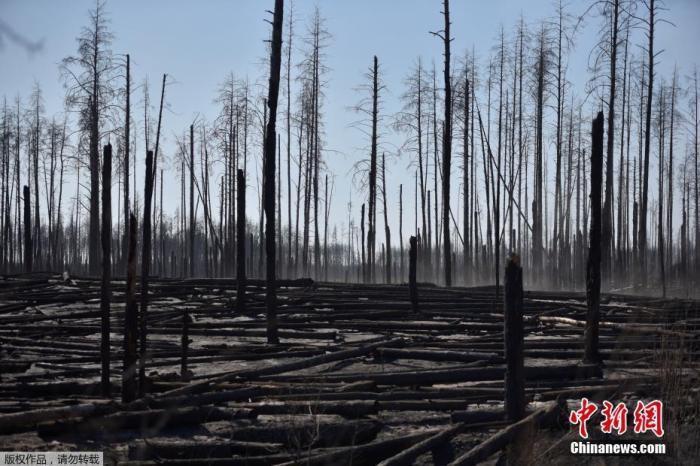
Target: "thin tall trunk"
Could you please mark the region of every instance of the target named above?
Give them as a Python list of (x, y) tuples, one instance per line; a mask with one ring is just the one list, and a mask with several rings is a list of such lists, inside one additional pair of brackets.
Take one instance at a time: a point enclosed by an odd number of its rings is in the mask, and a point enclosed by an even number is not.
[(384, 222), (386, 246), (385, 263), (385, 274), (386, 283), (392, 283), (392, 272), (391, 237), (388, 221), (386, 189), (385, 155), (383, 152), (382, 157), (382, 194), (383, 206)]
[(366, 283), (368, 278), (367, 275), (365, 245), (365, 205), (363, 202), (361, 209), (361, 220), (360, 224), (361, 228), (361, 270), (362, 282)]
[(136, 367), (137, 359), (138, 317), (138, 306), (135, 298), (136, 272), (137, 227), (134, 214), (130, 213), (129, 225), (128, 244), (126, 291), (126, 304), (124, 322), (122, 389), (122, 402), (125, 403), (135, 400), (137, 393)]
[(451, 89), (450, 66), (451, 61), (450, 54), (451, 37), (450, 32), (449, 0), (444, 0), (444, 75), (445, 96), (444, 107), (443, 148), (442, 171), (442, 178), (443, 216), (442, 220), (443, 236), (445, 285), (449, 288), (452, 284), (452, 270), (451, 266), (452, 260), (449, 220), (450, 212), (450, 182), (451, 160), (452, 138), (452, 94)]
[(589, 253), (587, 269), (587, 317), (584, 335), (585, 346), (584, 355), (584, 362), (597, 363), (601, 361), (598, 345), (598, 334), (600, 314), (600, 279), (601, 245), (601, 198), (603, 151), (603, 129), (604, 125), (602, 112), (599, 112), (597, 118), (593, 121), (592, 132), (591, 175), (591, 220)]
[(403, 232), (403, 214), (402, 187), (402, 183), (399, 186), (399, 235), (400, 257), (400, 277), (399, 282), (402, 282), (405, 275), (404, 264), (404, 255)]
[(700, 280), (700, 183), (697, 181), (700, 180), (700, 148), (699, 143), (700, 120), (699, 116), (700, 106), (697, 65), (693, 73), (694, 95), (693, 99), (694, 115), (694, 171), (695, 187), (694, 191), (695, 203), (695, 275)]
[(377, 56), (374, 56), (373, 62), (372, 79), (373, 83), (372, 100), (372, 121), (370, 166), (369, 179), (369, 206), (368, 217), (369, 223), (367, 236), (369, 279), (370, 283), (375, 281), (375, 253), (376, 217), (376, 200), (377, 178), (377, 143), (378, 135), (377, 131), (378, 117), (378, 93), (379, 89), (378, 80), (378, 61)]
[[(495, 298), (494, 302), (498, 304), (500, 299), (500, 263), (501, 241), (501, 230), (500, 226), (501, 208), (500, 200), (501, 190), (501, 183), (494, 178), (494, 183), (496, 187), (496, 191), (493, 214), (494, 218), (494, 251), (495, 255), (494, 270), (496, 287), (495, 288)], [(503, 98), (503, 81), (505, 54), (504, 34), (502, 29), (501, 34), (500, 63), (499, 70), (499, 96), (498, 121), (497, 172), (498, 176), (501, 177), (502, 155), (502, 133), (503, 111), (504, 107)], [(505, 106), (507, 109), (507, 101)]]
[(123, 180), (124, 187), (123, 196), (124, 228), (124, 232), (122, 244), (122, 264), (126, 266), (128, 258), (129, 243), (128, 239), (130, 230), (129, 224), (130, 218), (130, 203), (129, 201), (130, 179), (130, 113), (131, 109), (130, 104), (130, 55), (126, 54), (126, 99), (125, 116), (124, 139)]
[(534, 197), (532, 209), (533, 213), (532, 232), (532, 244), (533, 266), (535, 272), (536, 278), (541, 278), (543, 254), (542, 231), (543, 173), (543, 123), (544, 101), (545, 73), (545, 42), (544, 31), (541, 31), (537, 69), (536, 112), (535, 156), (534, 181)]
[(649, 171), (650, 146), (651, 134), (651, 118), (653, 94), (654, 68), (654, 62), (655, 58), (654, 49), (655, 6), (655, 0), (649, 0), (648, 41), (648, 59), (647, 57), (648, 74), (646, 108), (644, 148), (642, 197), (640, 214), (639, 219), (639, 258), (641, 275), (644, 283), (646, 283), (646, 263), (647, 241), (647, 223), (648, 201)]
[(287, 199), (288, 221), (288, 243), (287, 241), (288, 250), (287, 261), (288, 273), (291, 277), (292, 269), (292, 223), (291, 190), (291, 60), (292, 54), (294, 13), (292, 1), (290, 4), (288, 22), (287, 56), (286, 67), (286, 80), (287, 102), (286, 116), (287, 156)]
[(674, 121), (677, 84), (677, 68), (674, 69), (671, 92), (670, 114), (669, 131), (669, 149), (668, 172), (668, 185), (667, 190), (668, 194), (667, 217), (667, 226), (668, 244), (667, 255), (669, 265), (673, 264), (673, 194), (674, 188), (673, 181), (674, 167), (673, 163), (674, 149)]
[(552, 278), (557, 288), (560, 284), (559, 263), (560, 254), (561, 222), (562, 209), (561, 211), (562, 195), (561, 177), (562, 153), (562, 124), (563, 102), (562, 61), (563, 19), (563, 8), (560, 0), (558, 7), (558, 29), (557, 52), (557, 68), (556, 77), (557, 81), (556, 106), (556, 144), (555, 203), (554, 209), (553, 236), (551, 261), (552, 265)]
[(619, 176), (618, 185), (618, 198), (617, 241), (617, 261), (618, 267), (622, 271), (623, 251), (623, 205), (623, 201), (624, 167), (624, 155), (625, 141), (624, 137), (625, 133), (626, 121), (625, 119), (626, 107), (629, 104), (626, 93), (628, 84), (627, 81), (628, 46), (629, 30), (628, 26), (625, 41), (625, 51), (623, 64), (622, 101), (622, 106), (620, 142)]
[(470, 208), (470, 202), (469, 163), (469, 102), (470, 84), (467, 71), (465, 69), (464, 94), (464, 106), (463, 110), (464, 114), (463, 155), (463, 224), (464, 243), (463, 245), (464, 263), (464, 272), (465, 284), (468, 284), (470, 279), (470, 249), (469, 245), (470, 235), (470, 219), (471, 215)]
[(611, 276), (611, 272), (613, 243), (613, 169), (615, 130), (615, 112), (617, 57), (619, 10), (619, 0), (613, 0), (612, 27), (612, 35), (610, 45), (610, 93), (608, 103), (608, 123), (607, 146), (606, 168), (605, 183), (605, 198), (603, 208), (602, 241), (602, 257), (604, 278), (608, 280)]
[(143, 236), (141, 270), (141, 279), (139, 325), (139, 338), (140, 342), (139, 355), (139, 397), (146, 395), (148, 383), (146, 379), (146, 362), (148, 357), (147, 348), (147, 328), (148, 294), (149, 279), (151, 256), (151, 204), (153, 188), (153, 151), (147, 151), (145, 179), (145, 183), (143, 221)]
[(328, 252), (328, 229), (330, 210), (330, 205), (328, 187), (328, 176), (326, 173), (325, 178), (324, 203), (324, 244), (323, 248), (324, 274), (324, 280), (328, 282), (329, 253)]
[(109, 144), (104, 147), (102, 179), (103, 184), (102, 193), (102, 226), (101, 230), (102, 260), (101, 302), (100, 306), (101, 316), (101, 395), (108, 398), (111, 392), (110, 373), (110, 322), (111, 278), (111, 243), (112, 239), (111, 196), (112, 146)]
[(236, 308), (238, 313), (241, 314), (245, 312), (246, 289), (246, 253), (245, 249), (246, 225), (245, 209), (246, 197), (246, 183), (244, 173), (242, 169), (237, 169), (237, 214), (238, 220), (236, 234), (237, 234), (236, 267), (236, 281), (237, 287)]
[(196, 222), (195, 224), (194, 205), (194, 130), (193, 125), (190, 125), (190, 148), (189, 171), (190, 175), (189, 200), (189, 276), (194, 278), (195, 272), (195, 256), (194, 252), (195, 230)]
[(659, 130), (659, 161), (658, 184), (658, 202), (657, 237), (658, 260), (659, 268), (659, 276), (662, 288), (662, 297), (666, 296), (665, 258), (664, 229), (664, 218), (663, 214), (664, 194), (664, 167), (665, 161), (664, 152), (666, 124), (666, 102), (665, 89), (661, 85), (659, 99), (659, 114), (658, 118)]
[(269, 116), (265, 138), (264, 152), (265, 162), (264, 184), (266, 228), (266, 299), (267, 321), (267, 340), (269, 344), (278, 344), (276, 305), (276, 276), (275, 197), (275, 165), (276, 123), (278, 99), (280, 80), (282, 34), (283, 22), (283, 0), (276, 0), (273, 21), (270, 67), (270, 73), (267, 103), (269, 107)]
[(33, 253), (31, 231), (31, 221), (30, 198), (30, 192), (29, 188), (26, 184), (23, 188), (24, 214), (24, 270), (28, 273), (32, 272)]

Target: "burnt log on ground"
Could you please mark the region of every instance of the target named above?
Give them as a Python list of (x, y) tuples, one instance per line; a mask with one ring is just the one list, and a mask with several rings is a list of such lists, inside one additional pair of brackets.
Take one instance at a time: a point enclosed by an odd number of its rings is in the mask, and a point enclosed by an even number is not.
[(206, 422), (227, 421), (249, 417), (254, 414), (249, 410), (243, 409), (230, 410), (208, 406), (178, 409), (154, 410), (119, 412), (103, 416), (77, 420), (62, 420), (51, 422), (42, 422), (37, 427), (38, 434), (43, 437), (61, 436), (67, 433), (71, 435), (79, 435), (89, 438), (107, 436), (125, 429), (132, 429), (141, 431), (143, 436), (147, 434), (153, 435), (170, 427), (180, 428), (189, 425), (198, 425)]
[(161, 459), (169, 460), (174, 459), (217, 458), (224, 458), (236, 455), (249, 456), (271, 455), (285, 446), (281, 443), (268, 443), (230, 440), (210, 442), (176, 441), (159, 441), (149, 440), (147, 441), (137, 441), (129, 445), (128, 456), (130, 460)]
[[(406, 463), (440, 451), (454, 450), (453, 459), (459, 457), (490, 429), (506, 429), (504, 434), (482, 447), (478, 457), (508, 447), (513, 425), (505, 415), (504, 315), (493, 313), (493, 287), (447, 289), (420, 283), (420, 300), (414, 309), (405, 285), (365, 285), (316, 282), (309, 280), (278, 280), (279, 345), (266, 345), (264, 280), (246, 279), (245, 311), (237, 306), (237, 279), (167, 279), (151, 276), (148, 281), (148, 394), (138, 399), (133, 379), (123, 387), (122, 367), (137, 365), (136, 345), (125, 351), (123, 332), (134, 324), (138, 314), (127, 312), (127, 300), (135, 304), (141, 298), (133, 273), (128, 287), (124, 277), (111, 277), (111, 328), (112, 400), (100, 399), (101, 342), (100, 279), (36, 273), (0, 277), (0, 447), (26, 437), (45, 441), (92, 442), (98, 448), (117, 448), (127, 464), (185, 463), (192, 464), (347, 464)], [(619, 295), (601, 295), (598, 347), (606, 366), (581, 364), (581, 346), (587, 307), (584, 293), (524, 291), (522, 305), (525, 403), (558, 400), (659, 397), (663, 389), (664, 356), (669, 341), (681, 344), (684, 358), (675, 363), (685, 376), (677, 388), (691, 400), (698, 382), (697, 368), (700, 304), (689, 300), (667, 300)], [(183, 379), (183, 316), (188, 316), (186, 366), (189, 381)], [(130, 390), (132, 395), (114, 402)]]
[(531, 425), (538, 427), (553, 423), (559, 414), (560, 406), (553, 402), (548, 405), (536, 411), (519, 421), (512, 424), (493, 435), (486, 440), (453, 461), (449, 466), (462, 466), (473, 465), (485, 460), (493, 454), (509, 445), (512, 439)]

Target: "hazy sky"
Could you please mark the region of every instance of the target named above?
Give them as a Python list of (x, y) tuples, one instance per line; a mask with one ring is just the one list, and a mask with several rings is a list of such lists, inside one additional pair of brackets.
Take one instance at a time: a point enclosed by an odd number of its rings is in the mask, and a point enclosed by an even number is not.
[[(261, 82), (267, 81), (268, 69), (260, 66), (269, 32), (265, 10), (273, 8), (273, 1), (253, 0), (217, 1), (151, 0), (109, 0), (107, 8), (115, 38), (112, 48), (115, 54), (131, 53), (133, 78), (138, 85), (147, 76), (150, 82), (153, 104), (157, 101), (162, 73), (168, 73), (174, 83), (167, 88), (168, 113), (164, 116), (164, 156), (169, 157), (175, 153), (174, 135), (182, 132), (198, 114), (212, 121), (219, 110), (213, 102), (218, 86), (229, 72)], [(319, 1), (295, 0), (296, 33), (304, 33), (314, 6), (319, 5), (332, 39), (326, 52), (329, 69), (325, 106), (326, 146), (325, 159), (335, 179), (332, 220), (343, 223), (347, 217), (347, 203), (351, 196), (350, 172), (354, 163), (364, 156), (365, 136), (350, 125), (358, 117), (347, 109), (360, 99), (356, 90), (374, 55), (378, 55), (387, 91), (385, 98), (387, 115), (400, 109), (398, 98), (404, 90), (403, 80), (419, 54), (428, 66), (435, 60), (440, 73), (442, 65), (442, 43), (428, 32), (442, 28), (441, 0), (387, 0)], [(76, 51), (76, 37), (87, 22), (87, 10), (95, 5), (93, 0), (0, 0), (0, 19), (30, 40), (43, 40), (43, 48), (33, 55), (5, 37), (0, 52), (0, 91), (11, 100), (18, 93), (26, 99), (35, 80), (43, 87), (47, 117), (61, 112), (64, 93), (58, 70), (58, 61)], [(463, 1), (451, 0), (453, 53), (457, 57), (474, 47), (483, 66), (497, 41), (500, 27), (511, 33), (521, 13), (530, 25), (555, 14), (555, 2), (551, 0), (523, 1), (507, 0)], [(668, 0), (669, 11), (664, 16), (676, 25), (661, 24), (658, 31), (657, 49), (664, 49), (658, 71), (670, 79), (674, 63), (679, 63), (681, 75), (688, 74), (700, 59), (700, 0)], [(589, 76), (586, 69), (588, 58), (601, 22), (600, 17), (590, 16), (577, 36), (576, 48), (572, 51), (567, 75), (579, 97)], [(398, 204), (398, 183), (404, 183), (404, 202), (413, 201), (413, 169), (407, 169), (408, 159), (388, 161), (390, 202)], [(141, 92), (134, 91), (137, 132), (141, 134)], [(172, 209), (177, 205), (179, 182), (165, 188), (173, 193), (165, 207)], [(579, 15), (591, 2), (571, 1), (568, 10), (575, 16)], [(414, 224), (410, 209), (405, 218), (404, 231)], [(363, 198), (355, 193), (353, 200), (356, 216)], [(392, 134), (387, 141), (398, 144), (402, 139)], [(256, 186), (255, 173), (250, 173), (249, 185)], [(394, 208), (390, 214), (395, 225), (398, 215)], [(636, 45), (641, 39), (641, 30), (633, 38)], [(143, 151), (143, 142), (139, 140), (137, 148)]]

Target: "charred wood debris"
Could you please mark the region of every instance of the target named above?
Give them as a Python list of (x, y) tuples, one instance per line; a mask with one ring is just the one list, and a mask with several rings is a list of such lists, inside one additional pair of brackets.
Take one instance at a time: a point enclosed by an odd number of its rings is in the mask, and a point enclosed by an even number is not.
[[(598, 363), (583, 363), (587, 307), (584, 293), (522, 291), (522, 272), (514, 255), (505, 269), (505, 303), (495, 302), (494, 287), (445, 288), (427, 284), (367, 285), (315, 282), (309, 279), (277, 280), (279, 344), (269, 345), (266, 339), (266, 293), (264, 280), (248, 279), (244, 286), (245, 306), (238, 307), (236, 279), (165, 279), (151, 276), (148, 293), (147, 346), (138, 352), (138, 365), (145, 368), (145, 378), (135, 377), (135, 366), (126, 375), (138, 388), (121, 385), (127, 346), (124, 338), (127, 296), (127, 277), (112, 277), (109, 352), (110, 390), (101, 387), (101, 279), (40, 273), (5, 276), (0, 282), (0, 447), (31, 442), (87, 446), (106, 451), (105, 459), (133, 464), (165, 462), (233, 464), (410, 464), (423, 455), (436, 463), (473, 464), (503, 450), (520, 430), (533, 425), (560, 436), (569, 428), (565, 415), (582, 395), (592, 400), (661, 396), (669, 339), (684, 353), (680, 369), (685, 375), (679, 384), (689, 390), (696, 386), (700, 304), (694, 301), (603, 294), (600, 299)], [(513, 347), (519, 354), (503, 354)]]

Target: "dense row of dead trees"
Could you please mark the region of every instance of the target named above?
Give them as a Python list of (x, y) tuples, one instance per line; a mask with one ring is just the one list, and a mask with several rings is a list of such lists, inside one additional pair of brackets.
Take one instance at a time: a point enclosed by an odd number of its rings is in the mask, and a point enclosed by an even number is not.
[[(38, 83), (27, 102), (4, 100), (1, 112), (0, 203), (0, 263), (4, 272), (51, 269), (96, 274), (100, 272), (100, 142), (115, 141), (114, 174), (110, 188), (122, 204), (112, 216), (110, 248), (113, 274), (126, 271), (131, 212), (142, 218), (147, 204), (140, 192), (141, 143), (154, 148), (152, 205), (150, 211), (151, 273), (166, 276), (231, 276), (236, 269), (237, 223), (246, 223), (246, 274), (264, 277), (268, 236), (274, 235), (277, 272), (280, 277), (310, 276), (321, 279), (372, 282), (407, 281), (408, 235), (417, 237), (418, 279), (450, 285), (499, 281), (498, 265), (510, 251), (518, 251), (531, 283), (564, 288), (583, 287), (591, 210), (587, 181), (591, 171), (586, 121), (602, 109), (607, 116), (601, 234), (603, 288), (631, 287), (658, 282), (661, 289), (688, 290), (700, 264), (700, 222), (698, 170), (698, 85), (696, 68), (685, 79), (677, 68), (668, 81), (656, 71), (660, 58), (654, 44), (667, 11), (659, 1), (608, 0), (592, 3), (577, 24), (561, 2), (551, 19), (531, 26), (521, 18), (511, 35), (502, 28), (494, 52), (481, 60), (474, 49), (453, 57), (449, 2), (442, 1), (443, 29), (432, 33), (444, 42), (443, 80), (420, 56), (406, 77), (400, 113), (387, 115), (383, 103), (388, 86), (382, 79), (381, 57), (373, 56), (356, 109), (368, 142), (355, 169), (354, 186), (361, 196), (349, 204), (346, 224), (333, 214), (334, 175), (328, 163), (323, 106), (328, 85), (326, 57), (330, 36), (319, 8), (315, 8), (304, 35), (296, 32), (293, 6), (288, 9), (280, 55), (280, 127), (273, 142), (267, 128), (278, 116), (271, 108), (270, 96), (260, 96), (248, 78), (226, 77), (216, 96), (221, 111), (212, 122), (198, 116), (178, 141), (176, 153), (165, 155), (161, 138), (168, 76), (163, 75), (158, 112), (152, 112), (147, 83), (143, 85), (143, 124), (134, 112), (130, 56), (115, 56), (104, 5), (98, 2), (79, 41), (78, 54), (60, 63), (68, 89), (65, 116), (47, 117)], [(585, 98), (567, 78), (567, 62), (582, 20), (601, 23)], [(238, 169), (258, 191), (242, 219), (236, 208)], [(180, 201), (175, 212), (164, 210), (163, 185), (173, 171), (180, 176)], [(399, 154), (414, 174), (415, 183), (398, 182), (389, 175)], [(274, 196), (274, 213), (265, 209), (270, 191)], [(274, 228), (267, 233), (264, 218), (276, 217)], [(405, 141), (397, 151), (390, 141), (398, 137)], [(28, 221), (23, 213), (26, 202), (31, 209)], [(30, 199), (24, 199), (23, 186), (28, 186)], [(273, 177), (272, 186), (265, 186), (266, 175)], [(376, 220), (383, 220), (383, 236)]]

